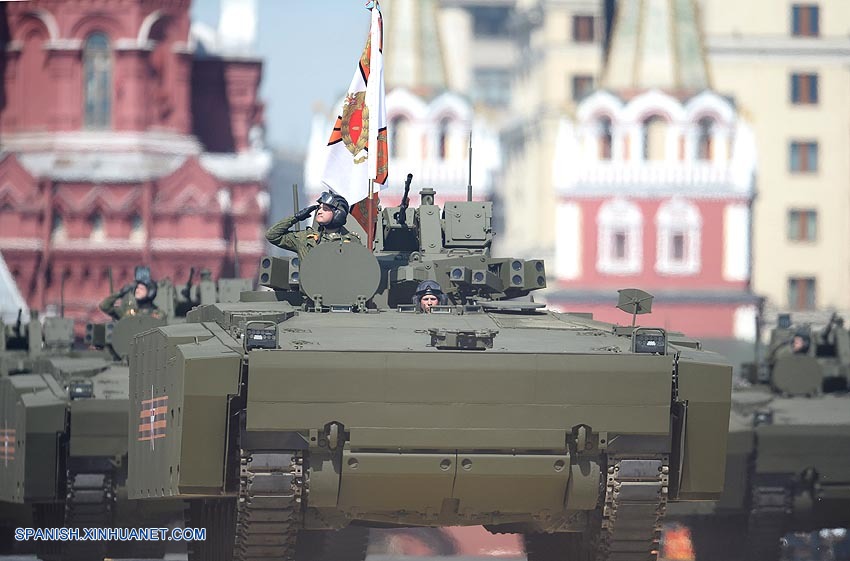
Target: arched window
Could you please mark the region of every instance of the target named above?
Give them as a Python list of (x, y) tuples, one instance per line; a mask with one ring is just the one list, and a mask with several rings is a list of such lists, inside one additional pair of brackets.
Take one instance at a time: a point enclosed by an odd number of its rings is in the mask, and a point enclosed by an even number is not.
[(711, 118), (706, 117), (699, 120), (698, 126), (697, 160), (709, 161), (712, 160), (712, 144), (713, 122)]
[(145, 234), (144, 225), (142, 218), (139, 214), (134, 214), (131, 219), (131, 227), (129, 237), (130, 241), (138, 242), (142, 242), (145, 238)]
[(644, 160), (660, 161), (665, 159), (666, 151), (667, 123), (665, 119), (657, 115), (653, 115), (644, 121), (643, 126), (644, 141), (643, 146), (643, 154)]
[(91, 128), (109, 128), (111, 124), (112, 80), (112, 60), (108, 38), (102, 33), (93, 33), (86, 41), (83, 54), (85, 126)]
[(449, 159), (449, 118), (444, 118), (439, 122), (438, 137), (438, 157), (442, 160)]
[(90, 233), (90, 239), (96, 241), (102, 241), (106, 238), (103, 216), (99, 212), (95, 212), (89, 217)]
[(613, 142), (612, 131), (612, 124), (610, 118), (604, 117), (599, 120), (599, 160), (611, 160), (612, 156), (612, 146)]
[(400, 115), (393, 118), (390, 124), (390, 133), (389, 144), (390, 156), (394, 158), (405, 158), (409, 152), (409, 133), (408, 135), (409, 120), (404, 116)]
[(155, 46), (148, 58), (150, 74), (151, 93), (148, 102), (149, 109), (152, 113), (153, 121), (159, 123), (166, 123), (174, 110), (172, 91), (168, 86), (175, 71), (175, 59), (174, 46), (176, 30), (171, 17), (166, 16), (157, 20), (151, 28), (149, 38), (153, 41)]
[(602, 273), (617, 275), (626, 275), (640, 273), (642, 265), (642, 231), (643, 219), (641, 210), (637, 205), (623, 199), (614, 199), (604, 203), (600, 208), (597, 217), (598, 236), (597, 259), (597, 270)]
[(656, 271), (663, 274), (674, 275), (693, 275), (699, 273), (701, 261), (700, 255), (701, 249), (701, 230), (702, 222), (699, 210), (695, 205), (681, 198), (673, 198), (660, 206), (656, 215), (657, 236), (657, 252)]
[(49, 113), (45, 108), (52, 103), (51, 94), (52, 89), (46, 72), (47, 52), (43, 46), (47, 38), (47, 33), (41, 24), (36, 24), (24, 37), (19, 68), (19, 82), (22, 86), (21, 90), (19, 122), (29, 130), (46, 130)]
[(58, 211), (54, 211), (52, 220), (51, 231), (51, 238), (54, 240), (65, 240), (67, 236), (64, 220), (62, 216)]

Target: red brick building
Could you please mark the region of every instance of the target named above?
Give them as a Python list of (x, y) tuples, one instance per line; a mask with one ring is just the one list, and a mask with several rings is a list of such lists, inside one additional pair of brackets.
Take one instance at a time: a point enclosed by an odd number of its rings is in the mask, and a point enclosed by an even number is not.
[(155, 277), (184, 282), (191, 266), (210, 268), (215, 276), (233, 274), (237, 258), (243, 275), (252, 275), (261, 252), (268, 199), (266, 183), (271, 157), (261, 146), (262, 106), (257, 96), (263, 63), (254, 57), (217, 50), (209, 35), (190, 32), (189, 0), (33, 0), (0, 4), (1, 85), (0, 96), (0, 251), (30, 307), (43, 310), (59, 303), (61, 280), (65, 279), (65, 313), (78, 319), (102, 318), (95, 306), (108, 292), (108, 271), (111, 267), (116, 287), (132, 280), (134, 265), (149, 264)]

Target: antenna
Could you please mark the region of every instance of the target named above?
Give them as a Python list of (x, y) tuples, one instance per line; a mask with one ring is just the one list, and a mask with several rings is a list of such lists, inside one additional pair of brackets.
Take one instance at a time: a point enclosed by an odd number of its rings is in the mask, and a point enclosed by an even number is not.
[(467, 200), (472, 202), (472, 133), (471, 129), (469, 134), (468, 153), (468, 164), (469, 168), (468, 173), (468, 179)]
[[(297, 183), (293, 183), (292, 187), (293, 203), (293, 213), (297, 213), (299, 211), (299, 207), (298, 188)], [(295, 231), (300, 231), (300, 223), (296, 221), (295, 226)]]
[(63, 272), (60, 285), (60, 317), (64, 319), (64, 308), (65, 306), (64, 291), (66, 275)]
[(236, 226), (234, 223), (233, 232), (233, 252), (234, 266), (233, 264), (234, 272), (234, 278), (240, 278), (240, 269), (238, 253), (238, 240), (237, 235)]

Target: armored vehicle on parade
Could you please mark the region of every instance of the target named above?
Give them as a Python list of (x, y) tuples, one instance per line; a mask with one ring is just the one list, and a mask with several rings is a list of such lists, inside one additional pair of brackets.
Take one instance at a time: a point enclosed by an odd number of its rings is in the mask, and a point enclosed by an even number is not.
[(789, 315), (781, 315), (771, 337), (765, 358), (758, 364), (746, 365), (746, 386), (733, 390), (724, 492), (718, 501), (701, 510), (688, 509), (679, 514), (690, 525), (698, 559), (727, 560), (738, 554), (744, 559), (756, 561), (776, 561), (781, 557), (781, 538), (788, 533), (850, 526), (850, 395), (847, 390), (850, 379), (850, 336), (841, 318), (834, 314), (824, 329), (813, 329), (809, 326), (793, 327)]
[[(49, 442), (50, 454), (55, 454), (55, 435), (44, 431), (37, 420), (31, 424), (30, 439), (25, 438), (19, 422), (22, 412), (9, 404), (9, 395), (19, 387), (24, 399), (31, 407), (31, 412), (40, 417), (50, 417), (53, 413), (53, 405), (43, 385), (36, 380), (26, 376), (19, 378), (19, 374), (27, 373), (33, 359), (38, 356), (62, 354), (68, 351), (73, 341), (72, 320), (52, 317), (39, 321), (37, 313), (33, 312), (30, 321), (24, 322), (19, 311), (17, 321), (9, 326), (0, 322), (0, 552), (9, 552), (13, 542), (12, 533), (15, 526), (33, 526), (33, 505), (14, 500), (12, 496), (24, 494), (23, 473), (20, 459), (24, 452), (23, 444), (30, 440), (33, 457), (49, 458), (44, 446)], [(25, 492), (38, 495), (41, 490), (30, 487)]]
[[(161, 526), (183, 514), (164, 511), (160, 506), (126, 501), (125, 483), (127, 474), (128, 378), (127, 357), (132, 337), (137, 333), (182, 319), (174, 314), (193, 296), (214, 303), (220, 295), (238, 300), (237, 288), (250, 289), (253, 281), (246, 279), (221, 279), (218, 285), (228, 287), (220, 292), (211, 279), (203, 279), (199, 285), (186, 285), (181, 298), (168, 279), (158, 282), (156, 302), (162, 313), (155, 315), (127, 315), (114, 322), (87, 325), (85, 343), (95, 349), (73, 350), (73, 323), (70, 319), (46, 318), (43, 327), (38, 320), (7, 330), (11, 336), (4, 338), (11, 350), (0, 354), (4, 375), (0, 380), (0, 419), (3, 423), (2, 460), (0, 464), (0, 514), (8, 525), (52, 528), (61, 527)], [(119, 553), (118, 545), (101, 542), (40, 542), (36, 544), (41, 559), (77, 559), (88, 561), (102, 557), (109, 551)], [(150, 273), (137, 269), (137, 279)]]
[[(378, 213), (373, 252), (358, 243), (322, 242), (302, 258), (262, 258), (259, 282), (270, 290), (244, 294), (241, 303), (204, 305), (189, 312), (186, 324), (163, 326), (136, 336), (131, 353), (129, 497), (145, 502), (189, 502), (187, 526), (207, 528), (207, 541), (190, 544), (190, 559), (206, 561), (317, 558), (363, 559), (366, 527), (485, 525), (491, 532), (522, 532), (532, 561), (566, 556), (586, 560), (653, 559), (656, 555), (660, 528), (668, 501), (717, 499), (722, 488), (732, 370), (718, 355), (700, 350), (698, 342), (654, 328), (614, 325), (595, 321), (587, 314), (558, 314), (531, 300), (530, 293), (546, 286), (544, 261), (492, 257), (492, 202), (465, 201), (434, 205), (434, 190), (424, 189), (419, 208), (389, 207)], [(420, 281), (436, 280), (449, 298), (426, 313), (416, 313), (415, 292)], [(644, 292), (622, 291), (623, 309), (635, 314), (648, 310)]]

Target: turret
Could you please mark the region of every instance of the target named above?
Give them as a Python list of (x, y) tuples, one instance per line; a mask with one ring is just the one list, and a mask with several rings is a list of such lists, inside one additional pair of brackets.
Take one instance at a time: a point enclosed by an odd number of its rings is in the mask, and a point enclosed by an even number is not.
[[(192, 267), (186, 284), (181, 287), (175, 287), (171, 280), (167, 278), (156, 282), (154, 303), (158, 312), (154, 315), (139, 314), (126, 316), (116, 321), (104, 323), (90, 323), (86, 325), (85, 343), (96, 348), (106, 350), (114, 360), (126, 361), (132, 340), (138, 333), (174, 322), (176, 318), (184, 318), (193, 307), (220, 302), (237, 302), (242, 292), (251, 290), (253, 286), (253, 279), (219, 279), (216, 283), (208, 269), (201, 270), (199, 282), (194, 282), (195, 269)], [(136, 267), (136, 274), (135, 278), (137, 282), (151, 282), (150, 270), (146, 267)]]
[(793, 326), (789, 315), (784, 314), (779, 317), (776, 328), (772, 331), (768, 355), (757, 371), (750, 369), (750, 382), (769, 385), (773, 391), (788, 395), (810, 395), (847, 391), (850, 379), (850, 334), (844, 325), (844, 319), (834, 313), (823, 329), (814, 329), (809, 325)]
[[(258, 283), (275, 292), (246, 296), (256, 300), (285, 300), (293, 304), (327, 309), (328, 305), (358, 308), (393, 308), (410, 303), (417, 285), (424, 280), (434, 280), (439, 283), (453, 305), (464, 305), (525, 297), (532, 291), (547, 286), (544, 261), (491, 257), (490, 250), (494, 233), (492, 229), (492, 202), (460, 201), (446, 203), (443, 209), (434, 204), (436, 192), (430, 188), (420, 190), (419, 208), (409, 208), (406, 194), (400, 206), (385, 208), (378, 214), (373, 253), (356, 244), (339, 244), (333, 251), (328, 243), (317, 246), (304, 259), (267, 256), (261, 258)], [(315, 296), (321, 296), (322, 303), (316, 307)]]
[(20, 311), (16, 323), (9, 325), (5, 325), (0, 321), (0, 330), (2, 330), (2, 339), (0, 339), (0, 351), (22, 350), (33, 356), (47, 350), (51, 351), (55, 350), (60, 351), (70, 349), (73, 343), (73, 320), (59, 317), (50, 317), (44, 318), (43, 323), (39, 320), (37, 312), (33, 311), (29, 323), (23, 324)]

